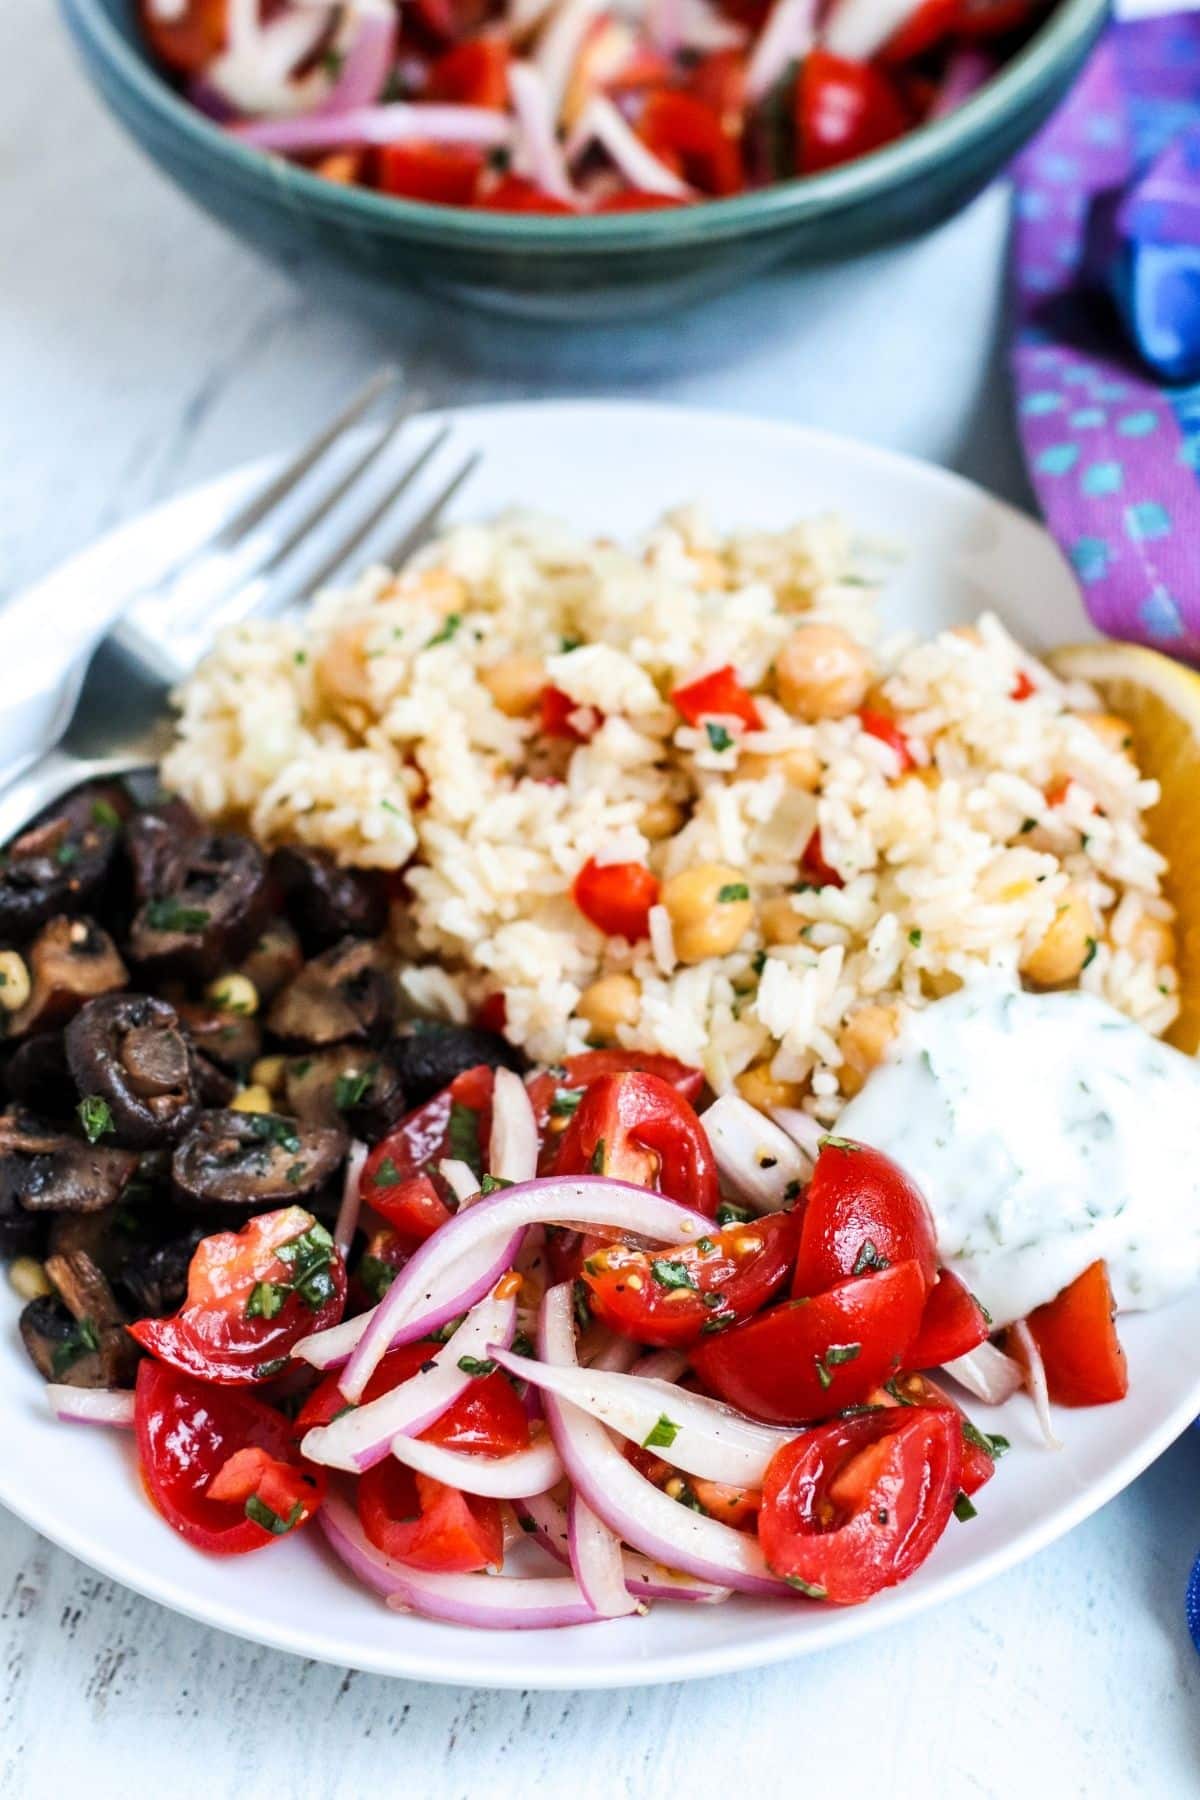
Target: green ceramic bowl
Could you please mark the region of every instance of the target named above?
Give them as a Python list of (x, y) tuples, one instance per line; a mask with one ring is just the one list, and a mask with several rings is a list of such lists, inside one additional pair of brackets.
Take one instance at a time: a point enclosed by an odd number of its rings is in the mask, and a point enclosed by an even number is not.
[(667, 311), (733, 286), (787, 257), (829, 262), (887, 244), (934, 225), (971, 199), (1040, 126), (1064, 94), (1105, 22), (1109, 0), (1061, 0), (1043, 27), (986, 87), (957, 112), (852, 165), (728, 199), (675, 210), (583, 219), (483, 213), (403, 201), (326, 182), (300, 168), (238, 144), (175, 93), (149, 61), (138, 40), (132, 0), (61, 0), (68, 24), (103, 98), (155, 162), (199, 204), (261, 252), (295, 269), (298, 262), (392, 295), (412, 290), (530, 318), (606, 323)]

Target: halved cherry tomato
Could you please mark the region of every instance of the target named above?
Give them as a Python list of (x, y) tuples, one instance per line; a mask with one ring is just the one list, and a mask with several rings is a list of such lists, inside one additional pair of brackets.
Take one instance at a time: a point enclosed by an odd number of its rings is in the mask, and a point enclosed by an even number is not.
[(1105, 1261), (1095, 1261), (1052, 1301), (1030, 1313), (1027, 1324), (1044, 1362), (1049, 1398), (1056, 1403), (1069, 1406), (1101, 1405), (1122, 1399), (1129, 1389), (1126, 1358), (1115, 1328), (1115, 1306)]
[(795, 129), (800, 173), (823, 171), (868, 154), (904, 133), (910, 121), (887, 75), (872, 65), (838, 57), (817, 48), (805, 56), (797, 80), (795, 96)]
[(690, 1103), (694, 1103), (703, 1089), (705, 1078), (701, 1070), (656, 1053), (610, 1049), (584, 1052), (569, 1058), (561, 1066), (535, 1074), (528, 1083), (528, 1091), (540, 1133), (544, 1133), (558, 1122), (564, 1130), (566, 1122), (573, 1114), (584, 1090), (600, 1077), (632, 1070), (653, 1074), (669, 1084)]
[(500, 34), (487, 32), (458, 44), (437, 58), (431, 70), (428, 97), (433, 100), (505, 111), (508, 104), (508, 72), (510, 53), (506, 40)]
[(863, 1402), (870, 1391), (903, 1368), (919, 1325), (926, 1287), (918, 1262), (910, 1260), (842, 1282), (811, 1298), (784, 1302), (750, 1320), (699, 1340), (690, 1354), (695, 1371), (710, 1392), (752, 1416), (773, 1424), (804, 1423)]
[(484, 153), (477, 148), (463, 145), (444, 145), (426, 141), (414, 141), (381, 146), (376, 155), (376, 184), (382, 192), (398, 197), (433, 203), (462, 206), (472, 205), (485, 163)]
[(481, 189), (473, 202), (477, 209), (509, 212), (571, 215), (578, 211), (574, 206), (550, 195), (530, 181), (518, 176), (508, 175), (491, 187)]
[(134, 1338), (155, 1357), (189, 1375), (218, 1384), (253, 1384), (276, 1375), (300, 1338), (339, 1322), (345, 1305), (347, 1273), (329, 1232), (302, 1208), (294, 1207), (252, 1218), (239, 1233), (221, 1232), (201, 1241), (189, 1265), (187, 1297), (179, 1313), (169, 1318), (144, 1320), (127, 1327)]
[(869, 1403), (876, 1406), (924, 1406), (952, 1412), (960, 1419), (963, 1442), (961, 1489), (967, 1496), (974, 1495), (995, 1473), (995, 1460), (1010, 1446), (1004, 1437), (989, 1437), (982, 1433), (939, 1386), (921, 1374), (910, 1373), (897, 1376), (871, 1394)]
[(674, 1201), (714, 1216), (720, 1197), (716, 1163), (706, 1133), (693, 1109), (671, 1085), (655, 1075), (643, 1072), (628, 1072), (601, 1077), (589, 1085), (563, 1137), (555, 1161), (555, 1172), (563, 1175), (602, 1174), (640, 1186), (656, 1187)]
[(600, 864), (590, 858), (577, 875), (571, 890), (574, 903), (589, 921), (608, 936), (621, 936), (633, 944), (649, 934), (648, 914), (658, 898), (660, 884), (657, 877), (642, 864), (631, 862)]
[(919, 1333), (909, 1353), (909, 1361), (914, 1369), (935, 1368), (966, 1354), (984, 1342), (990, 1334), (991, 1326), (983, 1307), (961, 1280), (949, 1270), (942, 1268), (928, 1295)]
[(736, 1529), (754, 1531), (762, 1499), (762, 1488), (721, 1483), (685, 1474), (666, 1461), (633, 1442), (624, 1443), (624, 1455), (648, 1480), (661, 1489), (670, 1489), (671, 1497)]
[(795, 1250), (795, 1216), (779, 1212), (743, 1225), (727, 1228), (684, 1248), (653, 1252), (620, 1244), (593, 1249), (583, 1264), (582, 1274), (594, 1314), (611, 1329), (644, 1344), (678, 1348), (696, 1343), (714, 1321), (730, 1322), (751, 1317), (785, 1284)]
[(638, 128), (638, 134), (654, 154), (678, 172), (691, 185), (709, 195), (719, 197), (737, 193), (744, 185), (744, 174), (738, 141), (712, 107), (693, 95), (667, 88), (649, 95)]
[(370, 1205), (390, 1224), (400, 1237), (414, 1243), (423, 1242), (452, 1217), (431, 1178), (426, 1174), (415, 1175), (394, 1185), (387, 1181), (392, 1169), (383, 1167), (386, 1158), (374, 1169), (370, 1194)]
[(461, 1072), (448, 1086), (398, 1123), (372, 1150), (363, 1167), (360, 1190), (362, 1200), (389, 1220), (402, 1235), (408, 1235), (414, 1244), (425, 1240), (450, 1214), (444, 1205), (440, 1214), (429, 1201), (426, 1188), (404, 1191), (413, 1178), (423, 1175), (437, 1191), (432, 1174), (441, 1158), (462, 1155), (464, 1145), (484, 1154), (490, 1133), (494, 1071), (485, 1064)]
[(888, 746), (896, 755), (899, 773), (904, 774), (916, 766), (905, 734), (891, 715), (864, 707), (858, 714), (863, 730)]
[(543, 690), (540, 697), (540, 730), (543, 736), (581, 743), (589, 741), (604, 720), (596, 708), (581, 705), (552, 684)]
[(815, 827), (801, 856), (801, 869), (805, 878), (817, 887), (832, 886), (838, 888), (845, 887), (844, 879), (836, 869), (824, 859), (820, 827)]
[(937, 1275), (936, 1233), (931, 1213), (920, 1189), (894, 1161), (872, 1147), (839, 1138), (823, 1139), (806, 1199), (793, 1288), (794, 1296), (815, 1295), (839, 1281), (915, 1258), (927, 1290), (932, 1287)]
[(689, 91), (711, 108), (729, 135), (735, 135), (741, 131), (747, 108), (746, 85), (747, 59), (743, 51), (734, 47), (710, 52), (700, 57), (691, 71), (689, 79)]
[(441, 1572), (470, 1572), (500, 1567), (503, 1560), (503, 1521), (499, 1501), (465, 1494), (452, 1487), (405, 1468), (389, 1456), (359, 1478), (356, 1503), (363, 1528), (370, 1541), (386, 1555), (414, 1567)]
[(925, 1560), (946, 1527), (961, 1487), (962, 1441), (958, 1419), (948, 1411), (917, 1408), (882, 1412), (832, 1421), (781, 1447), (767, 1467), (758, 1526), (759, 1541), (771, 1570), (811, 1597), (835, 1604), (854, 1604), (907, 1578)]
[(187, 75), (201, 75), (225, 46), (228, 24), (228, 0), (183, 0), (168, 12), (153, 0), (138, 0), (139, 24), (155, 55), (173, 69)]
[(761, 729), (762, 717), (752, 695), (743, 687), (731, 665), (726, 665), (672, 691), (672, 702), (689, 725), (698, 726), (706, 716), (736, 717), (749, 729)]
[[(219, 1555), (240, 1554), (263, 1547), (307, 1523), (322, 1502), (325, 1473), (300, 1459), (285, 1418), (252, 1396), (198, 1382), (148, 1358), (139, 1365), (135, 1390), (135, 1425), (142, 1476), (151, 1500), (170, 1526), (196, 1547)], [(224, 1472), (227, 1498), (220, 1498)], [(242, 1459), (255, 1452), (253, 1466)]]
[[(497, 1369), (490, 1374), (478, 1376), (433, 1424), (420, 1434), (421, 1440), (452, 1450), (502, 1457), (528, 1447), (530, 1440), (528, 1416), (510, 1381)], [(415, 1375), (434, 1350), (428, 1342), (418, 1342), (388, 1350), (368, 1382), (361, 1403), (373, 1402)], [(330, 1424), (347, 1406), (340, 1388), (337, 1370), (324, 1378), (309, 1396), (294, 1423), (298, 1439), (310, 1429)]]

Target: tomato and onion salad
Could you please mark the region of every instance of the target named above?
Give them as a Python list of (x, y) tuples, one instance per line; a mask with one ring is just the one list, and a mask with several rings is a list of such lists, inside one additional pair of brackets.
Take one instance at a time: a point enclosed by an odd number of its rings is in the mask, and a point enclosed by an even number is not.
[[(642, 16), (598, 5), (587, 15), (561, 0), (536, 8), (518, 38), (498, 0), (413, 0), (412, 4), (359, 9), (277, 0), (246, 8), (227, 0), (137, 0), (142, 34), (153, 57), (214, 122), (246, 143), (291, 158), (336, 184), (363, 186), (397, 198), (477, 210), (586, 216), (671, 208), (730, 196), (856, 161), (961, 104), (1022, 44), (1047, 10), (1046, 0), (913, 0), (903, 9), (851, 0), (699, 0), (685, 9), (647, 8)], [(568, 723), (569, 701), (557, 721), (562, 735), (589, 735)], [(712, 705), (711, 712), (746, 718), (737, 705)]]
[[(689, 1581), (853, 1605), (906, 1578), (925, 1561), (953, 1516), (967, 1521), (1007, 1442), (981, 1431), (928, 1372), (988, 1343), (991, 1321), (954, 1272), (940, 1267), (933, 1219), (923, 1194), (896, 1163), (868, 1146), (832, 1135), (821, 1140), (808, 1185), (780, 1210), (756, 1216), (723, 1195), (698, 1100), (702, 1077), (667, 1058), (592, 1051), (521, 1081), (472, 1068), (385, 1133), (361, 1169), (361, 1249), (346, 1263), (326, 1227), (302, 1207), (285, 1208), (199, 1242), (179, 1313), (128, 1327), (143, 1350), (132, 1407), (143, 1486), (165, 1521), (196, 1547), (216, 1556), (258, 1552), (319, 1518), (330, 1480), (354, 1503), (359, 1565), (403, 1570), (419, 1610), (423, 1578), (477, 1577), (502, 1570), (513, 1517), (473, 1471), (486, 1462), (572, 1480), (591, 1562), (566, 1578), (556, 1618), (608, 1617), (627, 1609), (621, 1558), (640, 1551)], [(509, 1197), (530, 1195), (528, 1228), (492, 1290), (422, 1339), (382, 1348), (354, 1405), (345, 1398), (343, 1369), (317, 1374), (294, 1354), (390, 1285), (368, 1268), (385, 1237), (394, 1249), (390, 1280), (436, 1243), (461, 1241)], [(1096, 1405), (1120, 1398), (1128, 1385), (1105, 1268), (1098, 1262), (1026, 1321), (1053, 1402)], [(515, 1105), (535, 1130), (538, 1179), (513, 1185), (486, 1172), (494, 1124)], [(382, 1449), (357, 1462), (325, 1448), (367, 1432), (376, 1413), (437, 1452), (436, 1477)], [(554, 1348), (543, 1295), (571, 1295), (576, 1355), (554, 1370), (536, 1361), (535, 1340)], [(447, 1155), (475, 1171), (481, 1192), (464, 1206), (437, 1171)], [(510, 1351), (474, 1319), (499, 1317), (516, 1300), (522, 1327)], [(609, 1495), (612, 1441), (603, 1425), (622, 1439), (620, 1491)], [(465, 1618), (513, 1624), (517, 1616), (468, 1606)], [(588, 1431), (598, 1432), (608, 1464), (588, 1464)], [(559, 1437), (567, 1413), (594, 1423)], [(571, 1200), (590, 1225), (570, 1230)], [(458, 1332), (479, 1354), (453, 1354)], [(613, 1591), (594, 1578), (598, 1552)]]

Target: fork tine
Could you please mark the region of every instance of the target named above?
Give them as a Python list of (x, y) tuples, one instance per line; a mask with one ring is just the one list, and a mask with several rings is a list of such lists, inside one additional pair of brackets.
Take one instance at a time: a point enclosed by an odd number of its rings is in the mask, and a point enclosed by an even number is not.
[(444, 425), (436, 431), (396, 482), (367, 516), (331, 553), (315, 572), (308, 576), (306, 584), (314, 591), (328, 582), (330, 578), (365, 541), (378, 524), (385, 518), (401, 495), (408, 490), (449, 436), (450, 426)]
[(382, 559), (390, 566), (398, 567), (425, 542), (437, 526), (445, 509), (475, 471), (482, 459), (481, 453), (477, 451), (471, 454), (403, 536), (385, 552)]

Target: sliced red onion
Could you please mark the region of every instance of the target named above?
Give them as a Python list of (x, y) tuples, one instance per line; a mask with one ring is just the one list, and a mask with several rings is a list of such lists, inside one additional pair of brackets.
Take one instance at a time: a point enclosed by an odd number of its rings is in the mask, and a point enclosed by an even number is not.
[[(701, 1580), (746, 1592), (782, 1596), (792, 1592), (784, 1582), (770, 1574), (756, 1539), (677, 1503), (643, 1477), (624, 1456), (601, 1423), (568, 1402), (545, 1391), (546, 1416), (571, 1482), (596, 1514), (625, 1542), (666, 1567), (697, 1575)], [(569, 1283), (549, 1290), (542, 1311), (539, 1351), (544, 1363), (563, 1368), (577, 1367)]]
[(328, 30), (332, 7), (288, 7), (264, 24), (260, 19), (259, 0), (229, 0), (225, 49), (209, 63), (204, 75), (211, 88), (241, 114), (294, 114), (318, 103), (328, 88), (329, 76), (318, 66), (303, 80), (294, 80), (294, 72), (312, 56)]
[[(709, 1604), (719, 1603), (729, 1598), (733, 1590), (666, 1567), (636, 1551), (626, 1549), (622, 1552), (624, 1577), (629, 1593), (642, 1600), (667, 1599)], [(568, 1548), (569, 1528), (568, 1507), (552, 1494), (544, 1494), (517, 1502), (515, 1509), (529, 1535), (557, 1561), (570, 1565)]]
[(510, 94), (519, 129), (522, 171), (547, 195), (573, 204), (578, 197), (570, 182), (556, 129), (557, 111), (540, 70), (530, 63), (518, 62), (511, 66), (509, 74)]
[(399, 102), (387, 105), (357, 109), (333, 116), (317, 115), (248, 121), (228, 128), (236, 138), (259, 149), (291, 153), (415, 140), (476, 145), (486, 148), (508, 146), (513, 136), (512, 121), (499, 112), (488, 108), (444, 104)]
[[(483, 1198), (442, 1226), (411, 1258), (376, 1309), (369, 1316), (339, 1385), (348, 1399), (357, 1400), (383, 1354), (412, 1319), (444, 1306), (445, 1319), (465, 1309), (465, 1271), (477, 1277), (481, 1263), (496, 1268), (495, 1247), (502, 1244), (502, 1261), (492, 1281), (518, 1256), (522, 1232), (531, 1225), (551, 1223), (605, 1225), (663, 1242), (693, 1240), (711, 1229), (711, 1220), (650, 1191), (603, 1177), (584, 1176), (568, 1179), (548, 1178), (524, 1183)], [(490, 1263), (481, 1248), (485, 1242), (492, 1248)], [(312, 1358), (298, 1345), (296, 1353)]]
[(660, 1449), (672, 1464), (703, 1479), (735, 1485), (758, 1486), (774, 1453), (797, 1436), (797, 1431), (770, 1427), (750, 1420), (722, 1403), (656, 1379), (571, 1367), (559, 1367), (490, 1347), (488, 1353), (506, 1371), (540, 1388), (549, 1414), (549, 1393), (565, 1400), (631, 1441), (648, 1448)]
[(834, 55), (858, 61), (870, 61), (917, 10), (921, 0), (835, 0), (823, 27), (822, 45)]
[(824, 1125), (800, 1108), (780, 1107), (770, 1107), (769, 1116), (794, 1142), (811, 1164), (815, 1164), (819, 1153), (821, 1140), (828, 1135), (829, 1128)]
[(929, 120), (941, 118), (956, 110), (975, 94), (995, 73), (996, 63), (994, 58), (977, 46), (966, 44), (956, 47), (951, 54), (940, 86), (928, 115)]
[(519, 41), (532, 33), (543, 21), (547, 14), (553, 10), (557, 0), (508, 0), (505, 23), (511, 38), (515, 41)]
[(359, 8), (351, 7), (352, 34), (346, 45), (339, 47), (342, 58), (340, 71), (319, 109), (322, 114), (332, 115), (371, 106), (378, 100), (386, 85), (395, 60), (397, 48), (397, 22), (395, 16), (360, 12)]
[(576, 1491), (572, 1491), (568, 1504), (568, 1544), (572, 1571), (579, 1586), (590, 1606), (601, 1616), (607, 1618), (622, 1617), (638, 1610), (638, 1601), (629, 1594), (625, 1580), (620, 1540), (592, 1510)]
[(815, 39), (816, 0), (776, 0), (750, 56), (746, 73), (746, 95), (751, 104), (757, 104), (774, 88), (791, 63), (807, 54)]
[(1024, 1385), (1024, 1373), (1019, 1363), (987, 1341), (972, 1351), (943, 1365), (944, 1372), (957, 1381), (978, 1399), (989, 1404), (1002, 1404)]
[(568, 1506), (548, 1491), (542, 1494), (525, 1496), (515, 1503), (515, 1510), (525, 1529), (557, 1562), (570, 1566)]
[(1054, 1432), (1044, 1363), (1039, 1349), (1027, 1323), (1021, 1320), (1010, 1327), (1025, 1364), (1025, 1382), (1031, 1397), (1047, 1448), (1060, 1451), (1063, 1445)]
[(65, 1422), (100, 1424), (123, 1428), (132, 1428), (134, 1424), (134, 1393), (129, 1390), (79, 1388), (66, 1384), (47, 1384), (45, 1391), (49, 1406), (57, 1418)]
[(770, 1119), (733, 1092), (721, 1096), (700, 1116), (725, 1183), (759, 1213), (780, 1210), (809, 1176), (812, 1165), (790, 1136)]
[(500, 1499), (520, 1499), (538, 1495), (557, 1485), (563, 1478), (562, 1464), (552, 1441), (546, 1436), (520, 1452), (498, 1457), (459, 1452), (398, 1433), (389, 1447), (397, 1460), (416, 1471), (468, 1493)]
[(396, 1435), (416, 1436), (436, 1421), (476, 1378), (470, 1364), (485, 1361), (489, 1342), (510, 1343), (515, 1329), (516, 1297), (489, 1295), (474, 1306), (450, 1340), (432, 1351), (428, 1362), (415, 1374), (381, 1398), (356, 1407), (327, 1425), (309, 1430), (302, 1443), (303, 1454), (314, 1462), (360, 1473), (385, 1458)]
[(496, 1070), (493, 1091), (493, 1113), (488, 1152), (488, 1169), (493, 1178), (514, 1184), (524, 1183), (536, 1178), (539, 1147), (537, 1122), (525, 1083), (512, 1070), (502, 1067)]
[(451, 1623), (491, 1629), (528, 1629), (553, 1628), (594, 1622), (596, 1618), (572, 1577), (496, 1577), (485, 1574), (439, 1574), (410, 1568), (382, 1554), (367, 1538), (355, 1511), (340, 1495), (329, 1495), (317, 1516), (330, 1547), (356, 1577), (392, 1605)]
[(669, 197), (689, 198), (694, 191), (641, 141), (610, 100), (599, 94), (589, 101), (567, 143), (566, 155), (568, 162), (573, 162), (594, 143), (602, 147), (618, 170), (632, 186), (643, 191)]
[(438, 1171), (449, 1187), (461, 1206), (466, 1205), (473, 1201), (480, 1191), (480, 1183), (470, 1165), (460, 1159), (444, 1158), (438, 1162)]
[(594, 19), (603, 9), (604, 0), (565, 0), (552, 14), (536, 50), (535, 62), (543, 84), (551, 124), (558, 122), (574, 68)]
[(689, 1366), (689, 1359), (685, 1352), (671, 1349), (658, 1349), (650, 1352), (633, 1363), (629, 1370), (629, 1374), (646, 1379), (655, 1379), (674, 1384)]
[(624, 1374), (629, 1372), (638, 1356), (638, 1347), (632, 1340), (610, 1332), (600, 1345), (585, 1361), (588, 1369)]
[(349, 1253), (357, 1228), (361, 1205), (361, 1176), (369, 1150), (365, 1143), (355, 1140), (350, 1145), (344, 1174), (342, 1198), (333, 1235), (335, 1244), (344, 1260)]
[(707, 0), (647, 0), (646, 25), (649, 36), (658, 49), (670, 56), (684, 50), (705, 52), (740, 47), (746, 40), (746, 31), (707, 4)]

